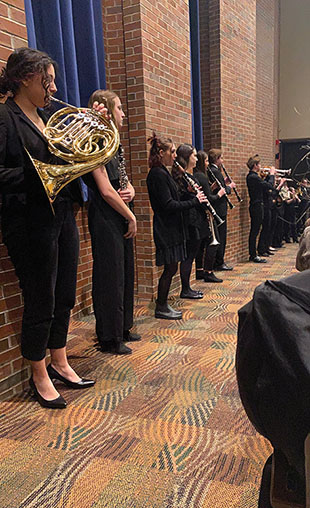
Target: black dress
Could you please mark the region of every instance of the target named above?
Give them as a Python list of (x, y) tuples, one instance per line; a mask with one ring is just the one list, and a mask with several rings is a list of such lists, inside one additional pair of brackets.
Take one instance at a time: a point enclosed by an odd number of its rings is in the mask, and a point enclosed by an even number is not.
[[(88, 174), (84, 179), (89, 187), (89, 205), (88, 218), (92, 244), (93, 264), (92, 291), (94, 310), (96, 321), (96, 331), (99, 343), (104, 344), (108, 342), (118, 343), (124, 340), (124, 332), (129, 330), (133, 325), (134, 289), (134, 262), (133, 239), (125, 239), (124, 235), (128, 229), (128, 224), (124, 217), (110, 206), (102, 197), (92, 176)], [(120, 188), (119, 177), (119, 153), (105, 166), (112, 186), (117, 190)]]
[[(22, 353), (25, 358), (34, 361), (40, 361), (45, 357), (47, 348), (59, 349), (65, 347), (71, 310), (75, 302), (76, 278), (78, 259), (79, 241), (72, 202), (81, 198), (77, 182), (68, 185), (59, 194), (54, 203), (54, 216), (40, 179), (36, 171), (23, 148), (24, 145), (33, 157), (47, 163), (62, 162), (51, 156), (45, 139), (41, 132), (26, 116), (12, 99), (8, 99), (5, 104), (0, 105), (0, 191), (2, 195), (2, 204), (1, 219), (3, 238), (13, 263), (23, 291), (24, 303), (21, 343)], [(45, 115), (38, 110), (42, 120), (46, 121)]]
[(150, 168), (147, 178), (147, 187), (152, 208), (154, 213), (153, 222), (153, 232), (156, 249), (156, 266), (166, 265), (185, 260), (187, 256), (186, 247), (187, 236), (184, 220), (183, 212), (192, 208), (200, 206), (199, 200), (195, 197), (191, 200), (181, 201), (177, 186), (169, 172), (164, 166)]

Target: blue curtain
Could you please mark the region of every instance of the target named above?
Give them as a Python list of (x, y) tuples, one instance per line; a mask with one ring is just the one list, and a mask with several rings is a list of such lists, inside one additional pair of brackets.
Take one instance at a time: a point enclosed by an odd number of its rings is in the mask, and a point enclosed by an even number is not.
[[(76, 106), (87, 106), (88, 100), (92, 92), (97, 89), (106, 87), (105, 66), (103, 38), (101, 0), (25, 0), (25, 8), (29, 47), (45, 51), (58, 63), (58, 69), (56, 83), (58, 89), (56, 97)], [(80, 180), (84, 201), (88, 198), (87, 188), (84, 183)]]
[(191, 60), (191, 85), (192, 107), (192, 142), (198, 151), (203, 149), (203, 139), (202, 116), (201, 93), (200, 64), (200, 46), (199, 23), (199, 0), (190, 0), (189, 3), (190, 27), (190, 38)]
[(88, 98), (95, 89), (106, 87), (104, 55), (101, 0), (25, 0), (25, 8), (29, 46), (47, 52), (57, 63), (59, 67), (56, 82), (58, 90), (57, 97), (77, 106), (87, 106)]

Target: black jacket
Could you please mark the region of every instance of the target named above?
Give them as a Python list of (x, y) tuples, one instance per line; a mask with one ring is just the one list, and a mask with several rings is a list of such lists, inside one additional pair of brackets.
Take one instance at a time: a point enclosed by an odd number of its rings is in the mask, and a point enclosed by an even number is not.
[(164, 166), (160, 167), (153, 167), (149, 172), (146, 181), (151, 205), (154, 213), (153, 226), (154, 241), (157, 248), (161, 250), (182, 244), (186, 241), (186, 231), (185, 231), (182, 211), (201, 205), (196, 197), (186, 201), (180, 201), (177, 186), (169, 172)]
[(264, 204), (264, 193), (267, 198), (267, 202), (265, 196), (265, 202), (268, 203), (269, 201), (269, 195), (271, 200), (271, 198), (274, 187), (274, 175), (269, 176), (269, 180), (264, 180), (254, 171), (249, 171), (248, 175), (247, 175), (246, 179), (250, 200), (250, 206), (259, 203)]
[[(209, 180), (211, 184), (215, 182), (214, 175), (225, 190), (227, 195), (231, 194), (231, 186), (226, 186), (225, 182), (224, 177), (221, 171), (215, 164), (211, 164), (208, 170), (208, 174)], [(218, 215), (222, 217), (226, 217), (227, 213), (227, 200), (225, 195), (219, 198), (217, 195), (219, 188), (218, 188), (213, 191), (213, 195), (217, 198), (214, 202), (214, 207)]]
[[(32, 202), (50, 208), (49, 202), (39, 176), (25, 151), (23, 147), (27, 148), (32, 157), (46, 163), (56, 163), (64, 164), (61, 160), (52, 155), (48, 149), (48, 145), (41, 131), (32, 123), (15, 102), (13, 99), (9, 98), (5, 104), (0, 104), (0, 193), (2, 194), (4, 207), (14, 198), (27, 200), (28, 204)], [(63, 189), (59, 194), (57, 199), (67, 198), (81, 202), (81, 196), (78, 183), (74, 181)], [(43, 111), (37, 110), (45, 123), (47, 119)]]

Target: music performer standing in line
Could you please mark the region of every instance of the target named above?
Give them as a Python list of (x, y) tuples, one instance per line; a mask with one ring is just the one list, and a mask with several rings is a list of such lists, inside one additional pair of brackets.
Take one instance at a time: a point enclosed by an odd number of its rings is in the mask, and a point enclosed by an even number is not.
[(183, 211), (196, 207), (200, 207), (200, 203), (206, 201), (205, 196), (199, 190), (195, 198), (181, 202), (176, 183), (167, 168), (172, 166), (176, 157), (176, 151), (173, 142), (170, 138), (160, 138), (154, 133), (149, 140), (151, 145), (149, 157), (150, 170), (147, 177), (147, 187), (152, 208), (154, 213), (153, 222), (153, 232), (156, 249), (156, 266), (164, 265), (164, 269), (159, 280), (155, 314), (155, 318), (170, 319), (181, 319), (183, 313), (172, 308), (167, 302), (169, 292), (172, 280), (178, 269), (178, 263), (187, 259), (186, 242), (187, 238), (183, 215)]
[[(227, 233), (227, 197), (236, 186), (235, 182), (224, 177), (221, 170), (223, 163), (222, 151), (218, 149), (210, 149), (208, 153), (209, 162), (208, 175), (212, 191), (215, 196), (216, 194), (218, 198), (214, 203), (214, 207), (217, 213), (224, 222), (218, 230), (220, 244), (216, 254), (215, 264), (214, 269), (220, 271), (230, 271), (234, 269), (227, 265), (224, 260), (226, 247)], [(225, 189), (225, 193), (221, 196), (219, 194), (219, 190)], [(218, 182), (220, 186), (219, 188)]]
[[(134, 287), (134, 263), (133, 240), (137, 231), (136, 218), (126, 203), (130, 203), (134, 199), (135, 192), (133, 187), (128, 180), (125, 169), (125, 160), (122, 145), (114, 157), (105, 167), (96, 169), (91, 175), (85, 175), (84, 180), (89, 187), (89, 206), (88, 215), (92, 246), (93, 262), (92, 290), (94, 310), (96, 321), (96, 331), (101, 351), (119, 354), (129, 354), (133, 351), (123, 343), (127, 341), (136, 341), (141, 339), (140, 335), (129, 332), (133, 325)], [(106, 104), (116, 126), (120, 131), (125, 116), (120, 99), (114, 92), (107, 90), (97, 90), (90, 96), (89, 107), (95, 107), (99, 104)]]
[(249, 236), (249, 260), (256, 263), (266, 263), (266, 260), (257, 255), (256, 246), (256, 242), (263, 220), (264, 215), (263, 194), (264, 189), (266, 188), (271, 191), (274, 187), (274, 177), (276, 169), (273, 166), (270, 170), (269, 175), (270, 180), (268, 181), (263, 180), (259, 174), (261, 169), (260, 159), (259, 155), (255, 155), (249, 158), (247, 165), (249, 169), (249, 172), (246, 178), (247, 185), (250, 199), (249, 210), (251, 220), (251, 224)]
[[(220, 283), (224, 281), (213, 273), (217, 251), (220, 243), (213, 245), (211, 231), (209, 235), (202, 239), (195, 259), (196, 269), (196, 280), (202, 279), (206, 282), (215, 283)], [(220, 189), (216, 195), (212, 193), (207, 175), (208, 163), (208, 154), (202, 150), (197, 152), (197, 164), (193, 171), (195, 177), (198, 181), (204, 193), (213, 207), (216, 201), (222, 197), (225, 193), (225, 189)], [(210, 214), (210, 220), (212, 220), (216, 239), (219, 241), (218, 226)]]
[[(35, 158), (45, 163), (64, 164), (49, 152), (47, 142), (42, 132), (48, 119), (41, 109), (49, 104), (49, 97), (57, 91), (55, 83), (55, 63), (46, 53), (25, 47), (16, 50), (10, 55), (0, 77), (0, 98), (10, 94), (5, 104), (0, 104), (0, 186), (2, 197), (2, 227), (3, 239), (15, 268), (24, 297), (24, 308), (21, 338), (22, 356), (30, 361), (32, 373), (29, 383), (35, 397), (42, 406), (54, 409), (66, 407), (66, 402), (53, 385), (52, 379), (56, 379), (75, 389), (86, 388), (94, 385), (94, 381), (81, 379), (69, 365), (66, 353), (66, 342), (71, 309), (74, 307), (79, 246), (79, 240), (72, 202), (81, 200), (77, 182), (70, 183), (60, 192), (53, 204), (55, 214), (53, 214), (42, 183), (24, 148)], [(51, 353), (51, 364), (46, 368), (45, 358), (47, 347)]]

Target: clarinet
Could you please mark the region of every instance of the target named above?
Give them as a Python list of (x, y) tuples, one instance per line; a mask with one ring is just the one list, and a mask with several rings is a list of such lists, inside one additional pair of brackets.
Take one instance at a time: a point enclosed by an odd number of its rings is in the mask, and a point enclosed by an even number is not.
[[(243, 201), (236, 188), (233, 188), (233, 190), (236, 196), (239, 203), (241, 203)], [(226, 176), (231, 183), (232, 181), (232, 179), (228, 173), (223, 165), (222, 164), (222, 168)]]
[[(213, 179), (213, 182), (216, 182), (219, 188), (220, 189), (224, 188), (223, 187), (221, 183), (218, 179), (213, 172), (209, 166), (208, 170), (209, 176), (210, 174)], [(224, 196), (230, 208), (231, 209), (235, 208), (235, 207), (228, 197), (226, 193), (225, 192)]]
[(124, 191), (127, 187), (129, 182), (128, 176), (126, 172), (126, 162), (124, 154), (124, 150), (121, 144), (119, 147), (119, 164), (118, 168), (119, 176), (120, 189)]
[[(206, 211), (209, 211), (216, 222), (218, 226), (221, 226), (224, 222), (219, 215), (218, 215), (208, 199), (205, 195), (204, 193), (203, 193), (205, 197), (208, 201), (201, 203), (206, 209)], [(196, 195), (200, 191), (200, 187), (193, 178), (189, 176), (185, 171), (182, 176), (186, 183), (190, 185), (195, 193)], [(178, 165), (181, 167), (177, 161), (174, 161), (174, 164)]]

